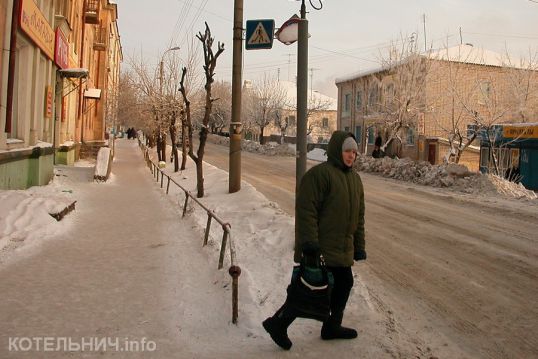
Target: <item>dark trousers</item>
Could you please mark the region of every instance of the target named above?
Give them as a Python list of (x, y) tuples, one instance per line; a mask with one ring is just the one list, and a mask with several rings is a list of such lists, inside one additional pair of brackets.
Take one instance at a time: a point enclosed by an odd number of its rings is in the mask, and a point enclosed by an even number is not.
[[(327, 270), (333, 274), (334, 282), (334, 286), (331, 295), (331, 300), (330, 305), (331, 311), (331, 315), (340, 316), (340, 321), (348, 301), (351, 289), (354, 283), (351, 267), (327, 267)], [(297, 315), (293, 309), (288, 307), (285, 302), (284, 305), (273, 315), (283, 321), (283, 325), (287, 327), (297, 318)]]
[(354, 281), (351, 267), (326, 267), (333, 274), (334, 280), (334, 285), (333, 290), (331, 296), (331, 301), (330, 306), (331, 310), (331, 314), (342, 313), (344, 312)]

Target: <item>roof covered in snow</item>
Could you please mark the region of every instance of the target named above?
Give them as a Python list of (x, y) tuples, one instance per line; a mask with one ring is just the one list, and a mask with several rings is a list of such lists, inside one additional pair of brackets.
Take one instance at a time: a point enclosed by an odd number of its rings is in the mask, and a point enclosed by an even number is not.
[[(308, 93), (309, 99), (312, 98), (314, 103), (326, 102), (328, 105), (327, 111), (337, 111), (337, 100), (331, 97), (325, 95), (315, 90), (310, 90), (309, 88)], [(287, 95), (287, 102), (294, 105), (297, 101), (297, 88), (295, 83), (287, 81), (279, 81), (281, 87), (286, 91)]]
[(473, 46), (468, 44), (464, 44), (444, 49), (429, 51), (425, 56), (435, 59), (440, 60), (456, 62), (492, 66), (503, 66), (507, 64), (503, 62), (503, 57), (501, 54), (485, 49)]
[[(522, 66), (518, 66), (507, 62), (505, 57), (499, 53), (495, 52), (468, 44), (463, 44), (447, 48), (432, 50), (420, 55), (436, 60), (456, 62), (489, 66), (509, 66), (517, 68), (522, 68)], [(385, 66), (380, 66), (346, 75), (335, 79), (336, 84), (352, 80), (379, 72), (388, 68)]]

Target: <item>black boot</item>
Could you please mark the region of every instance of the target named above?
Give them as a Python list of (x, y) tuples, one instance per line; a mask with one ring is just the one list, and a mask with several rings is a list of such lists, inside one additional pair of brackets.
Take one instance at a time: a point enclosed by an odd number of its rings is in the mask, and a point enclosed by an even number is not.
[(343, 312), (338, 313), (332, 313), (330, 317), (324, 322), (321, 331), (321, 336), (323, 340), (342, 339), (355, 339), (358, 335), (356, 330), (351, 328), (346, 328), (341, 325), (343, 317)]
[(295, 316), (285, 315), (284, 306), (276, 312), (274, 316), (267, 318), (262, 324), (264, 328), (270, 335), (274, 342), (279, 346), (285, 350), (290, 350), (292, 343), (287, 334), (287, 329), (295, 319)]

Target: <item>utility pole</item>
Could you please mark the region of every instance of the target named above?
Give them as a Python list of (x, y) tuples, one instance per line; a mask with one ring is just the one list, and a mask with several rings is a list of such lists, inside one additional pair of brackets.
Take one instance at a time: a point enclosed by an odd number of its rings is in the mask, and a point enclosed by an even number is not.
[(242, 76), (242, 43), (243, 21), (243, 0), (234, 0), (234, 16), (233, 39), (232, 92), (232, 115), (230, 127), (229, 169), (229, 193), (234, 193), (239, 191), (241, 187), (241, 148), (242, 126), (241, 120)]
[(313, 81), (314, 71), (320, 70), (317, 68), (312, 68), (314, 67), (310, 68), (310, 98), (312, 102), (313, 94)]
[(307, 137), (307, 108), (308, 86), (308, 21), (306, 18), (306, 11), (305, 0), (302, 0), (301, 11), (301, 18), (298, 24), (298, 50), (297, 73), (297, 127), (296, 162), (296, 193), (298, 192), (299, 186), (306, 169)]
[(291, 53), (287, 53), (289, 54), (285, 54), (284, 56), (288, 56), (288, 64), (287, 62), (288, 66), (287, 65), (288, 74), (287, 81), (290, 81), (290, 73), (291, 61), (291, 57), (293, 54)]
[(426, 16), (427, 15), (423, 14), (423, 18), (424, 32), (424, 47), (426, 53), (427, 50), (427, 45), (426, 28)]
[[(160, 73), (159, 80), (160, 88), (159, 93), (160, 97), (159, 120), (161, 120), (163, 115), (164, 106), (163, 93), (163, 88), (164, 66), (164, 58), (167, 53), (171, 51), (175, 51), (180, 50), (180, 47), (172, 47), (166, 50), (163, 54), (161, 58), (160, 64)], [(166, 161), (165, 157), (166, 151), (165, 141), (160, 137), (162, 136), (161, 132), (160, 123), (158, 129), (159, 130), (158, 139), (158, 144), (157, 149), (158, 147), (159, 158), (164, 161)]]

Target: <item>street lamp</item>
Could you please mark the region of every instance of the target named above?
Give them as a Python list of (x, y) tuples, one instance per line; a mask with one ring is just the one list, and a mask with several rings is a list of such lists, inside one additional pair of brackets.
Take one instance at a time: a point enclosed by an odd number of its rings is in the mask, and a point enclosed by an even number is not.
[(175, 51), (180, 50), (180, 47), (176, 46), (177, 47), (172, 47), (166, 50), (163, 54), (161, 58), (160, 65), (160, 92), (162, 96), (162, 88), (163, 78), (163, 74), (164, 58), (167, 53), (171, 51)]
[(242, 129), (241, 116), (242, 86), (242, 57), (243, 11), (243, 0), (234, 0), (234, 14), (233, 37), (232, 82), (232, 101), (230, 131), (229, 162), (229, 193), (234, 193), (239, 191), (241, 187), (241, 145)]
[(298, 192), (299, 186), (306, 169), (307, 136), (308, 106), (307, 100), (308, 92), (308, 22), (306, 18), (306, 11), (305, 0), (302, 0), (301, 7), (301, 17), (298, 23), (298, 44), (297, 67), (297, 111), (296, 160), (296, 193)]
[[(163, 90), (163, 76), (164, 58), (167, 53), (173, 51), (180, 50), (180, 47), (175, 46), (177, 47), (172, 47), (166, 50), (161, 57), (160, 66), (160, 92), (161, 100), (162, 102)], [(159, 156), (159, 160), (161, 160), (165, 161), (164, 157), (165, 155), (165, 148), (162, 144), (160, 139), (161, 137), (160, 130), (160, 126), (159, 124), (158, 147), (157, 145)], [(160, 113), (159, 116), (160, 118)], [(161, 154), (162, 151), (162, 156)]]

